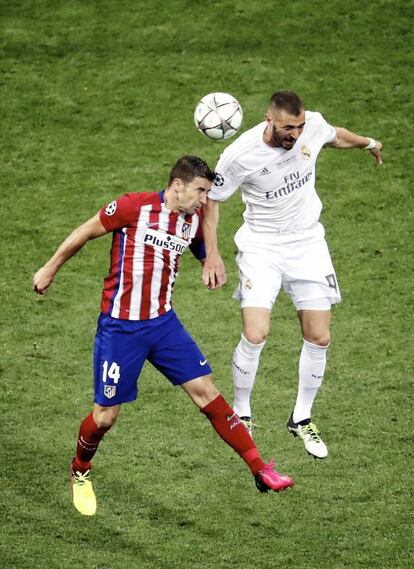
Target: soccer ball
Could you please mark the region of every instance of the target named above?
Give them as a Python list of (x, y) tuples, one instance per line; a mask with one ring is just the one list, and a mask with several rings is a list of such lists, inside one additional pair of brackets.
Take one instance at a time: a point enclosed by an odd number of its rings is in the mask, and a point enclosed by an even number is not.
[(243, 118), (243, 112), (240, 104), (233, 96), (227, 93), (215, 92), (204, 96), (198, 103), (194, 112), (194, 119), (197, 129), (207, 137), (214, 140), (225, 140), (231, 137), (240, 129)]

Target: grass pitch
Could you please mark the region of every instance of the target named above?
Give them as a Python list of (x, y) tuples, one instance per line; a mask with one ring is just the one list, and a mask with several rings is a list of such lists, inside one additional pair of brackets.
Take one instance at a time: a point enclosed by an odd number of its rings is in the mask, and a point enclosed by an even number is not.
[[(217, 568), (233, 565), (254, 569), (408, 568), (413, 565), (410, 531), (412, 527), (412, 454), (410, 428), (412, 364), (413, 200), (408, 183), (413, 164), (409, 124), (412, 113), (412, 2), (380, 0), (366, 5), (353, 0), (324, 2), (171, 1), (165, 2), (5, 0), (0, 2), (1, 22), (1, 248), (1, 485), (2, 533), (0, 558), (3, 569), (64, 569), (82, 564), (92, 569)], [(315, 417), (331, 450), (326, 462), (312, 461), (284, 428), (295, 398), (300, 334), (293, 308), (284, 296), (274, 309), (272, 334), (264, 351), (253, 402), (258, 424), (255, 438), (265, 458), (276, 456), (282, 470), (295, 477), (295, 489), (280, 495), (259, 495), (244, 464), (218, 438), (180, 390), (175, 390), (148, 365), (140, 381), (141, 394), (137, 404), (124, 406), (117, 426), (106, 437), (95, 460), (94, 478), (100, 508), (93, 520), (80, 517), (71, 506), (68, 490), (68, 471), (80, 420), (89, 412), (92, 396), (92, 345), (102, 280), (108, 266), (109, 237), (93, 242), (62, 270), (45, 299), (31, 293), (31, 276), (71, 230), (103, 204), (126, 191), (156, 190), (165, 183), (170, 166), (183, 153), (199, 154), (214, 165), (223, 146), (203, 138), (193, 127), (192, 113), (198, 98), (211, 91), (228, 91), (237, 97), (244, 109), (244, 130), (261, 120), (268, 96), (282, 87), (298, 91), (309, 109), (321, 111), (331, 123), (374, 137), (384, 142), (384, 165), (378, 169), (365, 152), (324, 150), (318, 164), (318, 188), (325, 205), (323, 219), (343, 294), (343, 304), (336, 308), (326, 379), (315, 406)], [(230, 298), (236, 282), (233, 235), (241, 222), (242, 204), (236, 195), (221, 210), (220, 238), (230, 277), (225, 289), (213, 292), (202, 289), (199, 265), (186, 254), (176, 289), (175, 308), (213, 364), (219, 389), (231, 401), (230, 361), (240, 330), (238, 305)]]

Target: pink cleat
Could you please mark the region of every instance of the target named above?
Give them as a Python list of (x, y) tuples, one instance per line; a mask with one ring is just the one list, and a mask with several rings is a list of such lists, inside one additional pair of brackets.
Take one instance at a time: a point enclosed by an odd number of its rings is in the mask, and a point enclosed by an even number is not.
[(269, 463), (264, 465), (263, 469), (258, 472), (255, 477), (256, 485), (259, 491), (263, 493), (271, 490), (276, 492), (284, 490), (285, 488), (293, 486), (294, 482), (291, 478), (278, 472), (273, 469), (275, 467), (275, 463), (273, 460)]

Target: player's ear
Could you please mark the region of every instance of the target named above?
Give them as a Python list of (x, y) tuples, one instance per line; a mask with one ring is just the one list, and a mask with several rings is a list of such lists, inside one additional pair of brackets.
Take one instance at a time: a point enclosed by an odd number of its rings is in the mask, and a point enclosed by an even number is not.
[(181, 190), (183, 186), (183, 181), (179, 178), (174, 178), (172, 182), (172, 187), (174, 191), (178, 193)]

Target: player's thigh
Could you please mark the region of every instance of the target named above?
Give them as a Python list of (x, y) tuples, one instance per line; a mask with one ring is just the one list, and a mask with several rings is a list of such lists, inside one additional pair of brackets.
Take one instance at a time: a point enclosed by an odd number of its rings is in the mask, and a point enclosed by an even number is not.
[(329, 345), (330, 341), (330, 331), (331, 311), (329, 310), (302, 310), (298, 311), (298, 316), (302, 331), (303, 338), (311, 343), (323, 346)]
[(130, 401), (134, 401), (137, 397), (138, 389), (137, 382), (148, 352), (148, 348), (145, 342), (145, 332), (137, 322), (116, 319), (101, 314), (95, 339), (94, 354), (94, 383), (95, 393), (94, 400), (96, 404), (104, 406), (113, 406)]
[(256, 251), (253, 247), (247, 251), (239, 251), (237, 257), (237, 261), (239, 276), (239, 284), (233, 296), (241, 302), (241, 308), (263, 308), (271, 310), (280, 290), (282, 282), (282, 273), (274, 261), (270, 252), (264, 251), (258, 247)]
[(285, 248), (283, 262), (283, 272), (282, 287), (290, 296), (297, 310), (308, 309), (313, 309), (312, 305), (307, 307), (306, 302), (327, 299), (331, 305), (340, 302), (341, 298), (336, 276), (327, 244), (323, 236), (316, 236), (300, 241)]
[(158, 369), (173, 385), (180, 385), (188, 381), (210, 374), (212, 370), (206, 357), (180, 321), (174, 312), (170, 310), (169, 317), (164, 323), (161, 337), (153, 340), (151, 349), (148, 355), (148, 359), (152, 365)]

